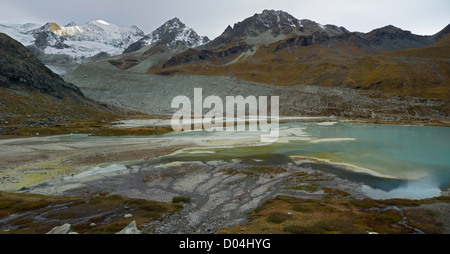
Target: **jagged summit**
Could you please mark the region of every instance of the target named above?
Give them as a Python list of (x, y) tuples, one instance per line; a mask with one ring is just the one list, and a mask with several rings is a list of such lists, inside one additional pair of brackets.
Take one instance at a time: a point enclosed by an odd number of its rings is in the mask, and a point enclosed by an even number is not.
[(177, 17), (176, 17), (174, 18), (170, 20), (169, 20), (162, 25), (162, 27), (175, 28), (173, 29), (179, 28), (183, 28), (187, 26)]
[(176, 17), (166, 22), (154, 31), (128, 47), (123, 53), (130, 53), (138, 50), (145, 46), (154, 45), (165, 45), (169, 49), (180, 47), (189, 48), (194, 48), (204, 44), (209, 41), (209, 37), (198, 35), (193, 29), (186, 26), (179, 18)]
[(345, 28), (329, 25), (324, 26), (308, 19), (299, 20), (288, 13), (283, 11), (269, 10), (265, 10), (261, 13), (257, 13), (241, 22), (236, 23), (233, 27), (228, 26), (224, 33), (207, 45), (207, 47), (212, 48), (234, 42), (243, 41), (249, 44), (255, 45), (262, 44), (267, 44), (296, 35), (310, 35), (316, 32), (323, 33), (330, 35), (336, 35), (348, 32)]
[(254, 14), (253, 18), (267, 26), (272, 26), (270, 27), (288, 25), (293, 27), (302, 26), (298, 19), (294, 18), (293, 16), (286, 12), (282, 11), (268, 10), (264, 10), (262, 13), (258, 14)]
[(402, 34), (403, 35), (407, 35), (412, 34), (410, 31), (404, 30), (392, 25), (388, 25), (383, 27), (375, 29), (368, 33), (368, 35), (374, 35), (378, 36), (389, 35), (398, 35)]

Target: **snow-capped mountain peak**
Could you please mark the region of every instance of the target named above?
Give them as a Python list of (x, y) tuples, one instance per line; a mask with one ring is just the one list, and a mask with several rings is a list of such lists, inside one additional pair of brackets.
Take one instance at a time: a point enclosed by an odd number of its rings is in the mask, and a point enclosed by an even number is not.
[[(15, 25), (7, 24), (0, 24), (0, 32), (6, 33), (26, 46), (43, 62), (49, 67), (61, 66), (75, 62), (80, 63), (87, 58), (100, 55), (105, 56), (121, 54), (128, 46), (145, 36), (144, 32), (136, 26), (119, 26), (101, 19), (90, 21), (81, 25), (71, 22), (64, 26), (61, 26), (54, 22), (49, 22), (44, 25), (30, 24)], [(58, 73), (62, 74), (66, 71), (62, 69)]]
[(50, 22), (39, 28), (26, 32), (35, 39), (33, 44), (38, 48), (44, 51), (45, 54), (61, 54), (68, 55), (78, 62), (85, 58), (93, 56), (101, 52), (105, 52), (111, 55), (116, 55), (122, 53), (124, 49), (134, 42), (142, 38), (145, 34), (136, 26), (125, 27), (116, 25), (100, 19), (77, 25), (73, 21), (66, 26), (61, 26), (54, 22)]
[(179, 29), (184, 28), (187, 26), (178, 18), (176, 17), (164, 23), (161, 27), (166, 28), (170, 30), (171, 29)]
[(166, 22), (154, 31), (135, 43), (125, 50), (124, 53), (128, 53), (136, 51), (143, 47), (151, 45), (165, 45), (168, 49), (172, 49), (178, 47), (190, 48), (194, 48), (202, 45), (208, 42), (209, 38), (205, 36), (201, 36), (196, 33), (193, 29), (186, 26), (179, 18), (176, 17)]
[(27, 23), (25, 24), (0, 24), (0, 32), (4, 33), (8, 35), (18, 41), (24, 45), (31, 45), (35, 39), (32, 34), (27, 33), (31, 30), (36, 29), (42, 26), (43, 25), (31, 23)]

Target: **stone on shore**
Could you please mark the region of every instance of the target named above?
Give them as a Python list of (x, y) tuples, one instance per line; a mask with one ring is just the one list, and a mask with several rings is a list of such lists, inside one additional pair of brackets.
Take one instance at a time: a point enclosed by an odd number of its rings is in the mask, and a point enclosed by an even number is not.
[(46, 234), (77, 234), (76, 232), (72, 232), (71, 225), (72, 224), (64, 224), (64, 225), (56, 227), (55, 227), (50, 231)]
[(129, 225), (116, 234), (141, 234), (141, 231), (137, 229), (136, 222), (134, 221), (132, 221)]

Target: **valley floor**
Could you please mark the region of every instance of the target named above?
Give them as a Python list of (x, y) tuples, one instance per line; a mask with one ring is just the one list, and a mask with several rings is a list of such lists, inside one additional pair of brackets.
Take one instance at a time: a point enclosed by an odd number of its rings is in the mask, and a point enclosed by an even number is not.
[[(256, 159), (204, 161), (195, 157), (200, 151), (190, 152), (190, 148), (204, 149), (202, 153), (207, 153), (210, 148), (217, 147), (217, 143), (201, 138), (176, 138), (169, 135), (140, 137), (134, 136), (94, 137), (87, 134), (6, 139), (0, 139), (0, 190), (16, 193), (17, 197), (10, 198), (10, 194), (0, 194), (1, 207), (0, 229), (5, 233), (25, 232), (40, 233), (50, 229), (57, 224), (72, 223), (78, 233), (111, 233), (132, 220), (119, 219), (125, 213), (137, 213), (137, 227), (145, 233), (349, 233), (450, 233), (449, 202), (448, 193), (443, 192), (441, 197), (421, 200), (411, 200), (393, 199), (381, 201), (370, 199), (361, 191), (361, 182), (331, 173), (332, 165), (312, 161), (295, 165), (291, 161), (281, 162), (276, 165), (260, 163)], [(66, 218), (38, 218), (34, 215), (42, 209), (53, 215), (55, 207), (46, 202), (42, 205), (17, 210), (15, 200), (27, 201), (27, 193), (41, 194), (37, 201), (52, 199), (56, 196), (65, 199), (57, 210)], [(167, 203), (176, 202), (177, 197), (183, 202), (183, 209), (168, 208), (156, 216), (148, 216), (147, 212), (156, 212), (122, 205), (124, 199), (152, 200)], [(89, 200), (96, 197), (101, 200), (91, 203), (111, 211), (104, 214), (73, 215), (90, 209)], [(175, 156), (181, 152), (193, 156), (192, 161), (168, 159), (168, 155)], [(235, 139), (226, 146), (233, 146), (237, 142), (244, 145), (255, 145), (250, 141)], [(123, 196), (117, 204), (109, 195)], [(92, 223), (102, 226), (97, 230), (86, 225)], [(85, 201), (71, 205), (74, 199)], [(114, 226), (111, 221), (118, 219), (120, 223)], [(121, 212), (114, 217), (114, 208)], [(143, 201), (129, 201), (139, 205)], [(340, 224), (337, 218), (345, 218)]]

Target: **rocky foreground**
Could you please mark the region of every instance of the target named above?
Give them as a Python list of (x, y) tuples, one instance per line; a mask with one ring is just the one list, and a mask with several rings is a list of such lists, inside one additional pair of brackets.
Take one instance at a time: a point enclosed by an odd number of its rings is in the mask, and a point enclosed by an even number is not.
[[(444, 197), (420, 201), (408, 200), (396, 200), (378, 201), (367, 199), (361, 191), (362, 182), (353, 182), (320, 170), (327, 165), (309, 163), (296, 165), (268, 166), (259, 166), (236, 163), (213, 163), (194, 162), (180, 165), (173, 163), (158, 165), (142, 165), (130, 166), (125, 170), (55, 180), (22, 189), (23, 193), (39, 193), (51, 196), (81, 197), (94, 194), (88, 201), (81, 201), (61, 206), (56, 216), (54, 207), (43, 206), (39, 209), (50, 209), (49, 215), (41, 212), (38, 217), (16, 214), (10, 214), (0, 220), (0, 228), (9, 232), (16, 232), (22, 227), (27, 228), (37, 222), (44, 223), (54, 222), (57, 218), (62, 225), (71, 222), (78, 233), (100, 232), (95, 228), (113, 228), (115, 234), (125, 227), (124, 219), (128, 223), (136, 218), (137, 232), (132, 224), (128, 229), (135, 233), (170, 234), (251, 233), (347, 233), (366, 233), (370, 232), (383, 233), (440, 233), (449, 232), (450, 221), (447, 215), (450, 206), (448, 198)], [(165, 205), (144, 205), (145, 200), (163, 201)], [(111, 207), (110, 202), (121, 201), (119, 207)], [(172, 212), (166, 207), (173, 202)], [(126, 196), (127, 203), (119, 196)], [(20, 219), (28, 224), (20, 225)], [(92, 210), (100, 211), (98, 205), (103, 209), (101, 213)], [(114, 223), (119, 218), (120, 224)]]
[[(208, 153), (207, 148), (218, 144), (198, 137), (174, 138), (170, 135), (149, 137), (89, 137), (85, 135), (67, 135), (0, 140), (1, 167), (0, 178), (2, 189), (13, 193), (0, 193), (0, 231), (7, 233), (46, 233), (65, 224), (70, 224), (72, 231), (79, 233), (101, 233), (116, 234), (136, 220), (136, 228), (142, 233), (164, 234), (169, 233), (309, 233), (365, 233), (369, 232), (386, 233), (448, 233), (450, 228), (448, 191), (441, 193), (442, 197), (425, 200), (394, 200), (380, 201), (367, 199), (362, 186), (371, 184), (376, 178), (360, 173), (343, 174), (344, 170), (319, 161), (273, 155), (261, 160), (254, 157), (243, 157), (237, 160), (219, 158), (213, 159), (214, 154), (194, 154), (199, 152), (188, 148), (205, 148), (199, 153)], [(400, 184), (402, 180), (391, 180)], [(338, 220), (346, 223), (335, 224)], [(238, 139), (239, 144), (245, 141)]]

